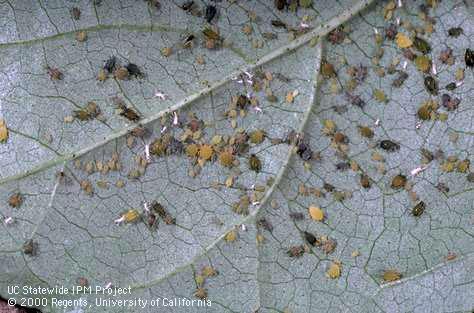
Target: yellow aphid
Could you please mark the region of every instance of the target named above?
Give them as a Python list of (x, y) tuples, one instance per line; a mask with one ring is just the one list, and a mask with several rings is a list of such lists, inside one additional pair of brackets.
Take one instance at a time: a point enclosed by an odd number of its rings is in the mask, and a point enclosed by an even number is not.
[(230, 231), (225, 235), (225, 240), (228, 242), (232, 242), (236, 240), (237, 238), (237, 232), (235, 229)]
[(398, 32), (396, 36), (396, 42), (399, 48), (409, 48), (413, 43), (411, 39), (406, 35), (402, 33)]
[(217, 275), (218, 273), (213, 267), (209, 266), (204, 266), (202, 269), (202, 276), (207, 277), (212, 277)]
[(137, 209), (133, 209), (129, 210), (121, 216), (123, 217), (125, 222), (128, 223), (132, 223), (136, 221), (137, 221), (140, 216), (140, 214)]
[(0, 143), (5, 143), (7, 141), (8, 137), (8, 128), (7, 128), (5, 120), (0, 118)]
[(199, 157), (203, 159), (204, 160), (210, 160), (212, 157), (214, 153), (214, 151), (211, 145), (205, 144), (206, 145), (202, 145), (199, 150)]
[(312, 219), (318, 221), (322, 221), (324, 218), (324, 212), (318, 207), (314, 206), (310, 206), (308, 210), (310, 215)]
[(383, 274), (383, 280), (387, 282), (391, 282), (399, 280), (402, 276), (398, 271), (394, 270), (386, 270)]
[(256, 238), (257, 244), (261, 244), (265, 241), (265, 237), (261, 234), (257, 234)]
[(340, 277), (341, 273), (341, 263), (337, 261), (335, 261), (331, 263), (327, 272), (326, 273), (329, 278), (334, 279)]
[(203, 285), (205, 280), (203, 276), (201, 275), (196, 275), (195, 280), (198, 287), (199, 285), (199, 287)]

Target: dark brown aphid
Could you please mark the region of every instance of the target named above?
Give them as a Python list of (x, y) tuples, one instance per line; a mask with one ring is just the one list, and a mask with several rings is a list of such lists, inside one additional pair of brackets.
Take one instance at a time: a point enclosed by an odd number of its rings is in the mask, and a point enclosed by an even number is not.
[(452, 83), (447, 84), (445, 87), (446, 90), (451, 91), (452, 91), (457, 88), (457, 86), (455, 82), (450, 82)]
[(115, 56), (111, 56), (107, 61), (106, 59), (105, 65), (104, 63), (103, 69), (107, 71), (110, 74), (112, 74), (116, 68), (117, 62), (116, 58)]
[(329, 254), (331, 254), (335, 249), (337, 245), (337, 243), (334, 239), (330, 238), (327, 238), (322, 244), (321, 250), (322, 249), (324, 253)]
[(362, 174), (360, 177), (360, 183), (362, 187), (367, 189), (371, 187), (371, 184), (369, 176), (365, 174)]
[(422, 215), (425, 209), (425, 203), (422, 201), (419, 202), (419, 203), (414, 206), (412, 210), (412, 214), (417, 217)]
[(351, 104), (360, 108), (363, 108), (365, 105), (366, 104), (364, 100), (358, 95), (353, 95), (349, 93), (346, 93), (346, 95)]
[(151, 207), (152, 211), (157, 213), (159, 217), (163, 219), (166, 224), (175, 224), (175, 218), (172, 217), (161, 204), (156, 201), (154, 201), (151, 205)]
[(413, 46), (419, 51), (424, 54), (428, 54), (431, 50), (431, 47), (427, 41), (419, 37), (415, 37), (413, 40)]
[(346, 162), (340, 162), (336, 164), (336, 169), (340, 171), (344, 171), (350, 168), (350, 163)]
[(304, 253), (305, 251), (304, 246), (300, 245), (298, 246), (294, 246), (290, 248), (287, 252), (287, 254), (291, 257), (301, 257)]
[(185, 11), (189, 11), (193, 8), (194, 4), (194, 1), (188, 1), (184, 3), (181, 7), (181, 9)]
[(431, 162), (434, 158), (434, 156), (432, 152), (424, 148), (423, 147), (420, 151), (422, 156), (427, 160), (425, 161)]
[(208, 23), (211, 23), (215, 16), (216, 16), (217, 12), (217, 10), (215, 6), (211, 5), (207, 5), (205, 11), (205, 18)]
[(128, 63), (125, 67), (127, 69), (130, 76), (134, 76), (137, 78), (142, 78), (144, 75), (136, 64), (132, 63)]
[(195, 38), (196, 37), (192, 34), (187, 36), (186, 36), (182, 43), (183, 47), (186, 48), (191, 48), (193, 45), (193, 41)]
[(467, 67), (474, 67), (474, 50), (472, 50), (468, 48), (465, 53), (465, 62)]
[(424, 85), (427, 91), (433, 95), (438, 95), (438, 84), (436, 80), (431, 76), (426, 76), (424, 79)]
[(295, 221), (300, 221), (304, 219), (304, 214), (299, 212), (293, 212), (289, 214), (290, 218)]
[(16, 208), (20, 206), (23, 202), (23, 198), (21, 194), (19, 193), (14, 193), (16, 194), (11, 195), (8, 201), (9, 205), (12, 207)]
[(313, 246), (320, 245), (320, 241), (314, 235), (310, 233), (305, 231), (304, 234), (305, 239), (309, 244)]
[(237, 104), (236, 102), (237, 107), (241, 109), (245, 109), (246, 107), (250, 102), (250, 101), (246, 95), (240, 95), (237, 100)]
[(286, 0), (274, 0), (275, 6), (278, 10), (283, 10), (285, 8), (286, 4)]
[(270, 232), (274, 231), (273, 230), (273, 226), (268, 220), (264, 218), (260, 218), (257, 222), (257, 226), (261, 227), (266, 230)]
[(62, 72), (57, 68), (52, 68), (48, 66), (47, 68), (48, 74), (52, 80), (62, 80), (63, 76)]
[(133, 109), (126, 106), (123, 102), (120, 102), (117, 104), (120, 110), (121, 110), (120, 115), (124, 117), (133, 122), (138, 122), (141, 118), (139, 114)]
[(141, 138), (147, 135), (147, 129), (145, 127), (141, 126), (138, 126), (134, 128), (130, 131), (130, 133), (132, 136)]
[(400, 145), (392, 141), (388, 140), (382, 140), (379, 145), (380, 147), (381, 148), (385, 150), (390, 152), (394, 152), (400, 149)]
[(448, 34), (449, 36), (457, 38), (458, 37), (462, 34), (463, 34), (463, 29), (460, 27), (453, 27), (448, 30)]
[(346, 38), (346, 34), (344, 31), (344, 30), (343, 26), (339, 26), (328, 34), (328, 40), (333, 44), (341, 44), (344, 40)]
[(71, 9), (71, 14), (74, 20), (79, 20), (81, 15), (81, 12), (79, 8), (75, 7)]
[(398, 77), (392, 82), (392, 86), (396, 87), (397, 88), (401, 87), (406, 80), (409, 76), (406, 72), (401, 71), (400, 73), (399, 71)]
[(278, 19), (279, 20), (272, 20), (271, 22), (272, 26), (279, 28), (285, 28), (287, 27), (286, 23), (285, 23), (282, 21)]
[(405, 187), (407, 180), (406, 176), (399, 174), (400, 175), (396, 175), (392, 180), (391, 184), (391, 188), (397, 190)]
[(28, 239), (23, 245), (23, 253), (27, 255), (34, 256), (37, 254), (37, 243), (31, 239)]
[(251, 170), (257, 172), (258, 174), (261, 170), (262, 165), (260, 160), (255, 154), (251, 154), (250, 158), (249, 159), (249, 166)]
[(335, 191), (335, 187), (333, 185), (326, 183), (324, 183), (323, 187), (326, 191), (331, 192)]

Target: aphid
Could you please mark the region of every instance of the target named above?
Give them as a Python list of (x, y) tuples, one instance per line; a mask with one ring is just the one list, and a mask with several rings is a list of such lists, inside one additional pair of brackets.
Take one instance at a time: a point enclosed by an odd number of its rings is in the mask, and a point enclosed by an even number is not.
[(81, 15), (81, 12), (79, 8), (75, 7), (71, 9), (71, 14), (74, 20), (79, 20)]
[(462, 34), (463, 34), (463, 29), (460, 27), (453, 27), (448, 30), (448, 34), (449, 36), (457, 38), (458, 37)]
[(457, 86), (456, 82), (452, 82), (448, 84), (445, 87), (446, 90), (451, 91), (452, 91), (457, 88)]
[(107, 61), (106, 59), (105, 65), (104, 63), (103, 69), (109, 73), (110, 74), (112, 74), (116, 68), (117, 63), (116, 58), (115, 56), (111, 56)]
[(391, 184), (391, 188), (397, 190), (405, 187), (407, 180), (406, 176), (399, 174), (400, 175), (396, 175), (392, 180)]
[(328, 40), (333, 44), (341, 44), (344, 40), (346, 38), (346, 34), (344, 31), (344, 30), (343, 26), (339, 26), (328, 34)]
[(121, 80), (125, 80), (129, 77), (129, 73), (127, 69), (128, 68), (123, 67), (119, 67), (121, 68), (116, 69), (113, 74), (115, 78)]
[(189, 11), (193, 8), (194, 4), (194, 1), (189, 1), (185, 2), (182, 6), (181, 4), (181, 9), (185, 11)]
[(257, 226), (261, 227), (266, 230), (270, 232), (274, 231), (273, 230), (273, 225), (265, 218), (260, 218), (257, 222)]
[(334, 142), (339, 143), (347, 143), (348, 141), (347, 137), (342, 133), (340, 132), (336, 132), (338, 133), (335, 133), (333, 138), (334, 140)]
[(335, 249), (337, 245), (337, 242), (333, 239), (329, 238), (325, 238), (327, 239), (323, 240), (321, 248), (325, 254), (331, 254)]
[(155, 214), (150, 212), (149, 212), (147, 216), (147, 224), (149, 228), (153, 228), (156, 227), (157, 223), (157, 219)]
[(324, 183), (323, 187), (326, 191), (331, 192), (335, 191), (335, 187), (333, 185), (326, 183)]
[(448, 111), (452, 111), (457, 109), (459, 104), (461, 100), (457, 98), (453, 98), (449, 95), (448, 94), (444, 94), (441, 96), (441, 100), (443, 107), (445, 107)]
[[(441, 182), (437, 184), (436, 188), (441, 192), (445, 193), (449, 193), (449, 189), (450, 190), (448, 186), (444, 183)], [(472, 176), (472, 180), (474, 183), (474, 173)], [(469, 179), (469, 174), (468, 177)]]
[(395, 24), (391, 23), (388, 27), (385, 28), (385, 37), (390, 40), (394, 40), (398, 31), (398, 26)]
[(382, 140), (379, 145), (380, 147), (381, 148), (387, 151), (392, 152), (396, 151), (400, 149), (400, 145), (399, 144), (389, 140)]
[(299, 246), (295, 246), (291, 247), (290, 248), (287, 252), (287, 254), (291, 257), (301, 257), (304, 253), (305, 251), (304, 246), (300, 245)]
[[(428, 92), (432, 94), (433, 95), (437, 95), (438, 93), (438, 84), (436, 80), (431, 76), (426, 76), (424, 79), (424, 85)], [(474, 58), (474, 54), (473, 57)], [(474, 63), (474, 59), (473, 60)]]
[(474, 183), (474, 172), (472, 172), (468, 174), (467, 177), (467, 181), (471, 183)]
[(48, 74), (52, 80), (62, 80), (63, 76), (62, 72), (58, 69), (56, 68), (52, 68), (48, 66), (47, 68)]
[(138, 122), (141, 118), (140, 116), (134, 109), (126, 107), (126, 106), (123, 102), (119, 102), (118, 105), (119, 109), (121, 110), (120, 115), (124, 117), (133, 122)]
[(257, 172), (258, 174), (261, 170), (262, 166), (260, 159), (254, 154), (251, 154), (250, 158), (249, 159), (249, 168), (253, 171)]
[(309, 161), (312, 157), (313, 152), (312, 151), (307, 144), (306, 144), (302, 142), (298, 145), (297, 150), (297, 154), (305, 161)]
[(290, 213), (289, 214), (289, 215), (291, 219), (296, 221), (300, 221), (304, 219), (304, 214), (300, 212), (292, 212)]
[(237, 107), (241, 109), (245, 109), (250, 102), (249, 98), (245, 95), (240, 95), (238, 98), (236, 103)]
[(397, 88), (401, 87), (406, 80), (409, 76), (406, 72), (402, 71), (400, 71), (397, 78), (392, 82), (392, 86), (397, 87)]
[(344, 171), (350, 168), (350, 163), (348, 162), (340, 162), (336, 164), (336, 169), (340, 171)]
[(128, 71), (128, 73), (130, 76), (134, 76), (137, 78), (142, 78), (144, 75), (136, 64), (132, 63), (128, 63), (125, 67)]
[(210, 28), (209, 27), (205, 27), (202, 32), (207, 39), (214, 40), (219, 40), (220, 38), (219, 34)]
[(346, 95), (351, 104), (360, 108), (363, 108), (365, 105), (365, 101), (358, 95), (353, 95), (347, 92)]
[(206, 299), (208, 295), (206, 289), (201, 287), (198, 287), (195, 292), (194, 295), (196, 297), (200, 299)]
[(73, 113), (74, 117), (82, 121), (85, 121), (90, 120), (97, 117), (101, 112), (100, 108), (99, 108), (95, 102), (91, 101), (87, 103), (86, 107), (79, 110), (74, 110)]
[(285, 28), (287, 27), (286, 23), (285, 23), (282, 21), (278, 19), (277, 20), (273, 20), (271, 21), (271, 25), (278, 28)]
[(275, 7), (279, 10), (280, 10), (280, 11), (284, 9), (286, 5), (286, 0), (274, 0)]
[(208, 23), (211, 23), (215, 16), (216, 16), (217, 12), (217, 10), (215, 6), (211, 5), (207, 5), (205, 11), (205, 18)]
[(191, 35), (186, 36), (183, 41), (182, 44), (184, 48), (191, 48), (193, 44), (193, 39), (194, 41), (195, 37), (193, 34), (189, 34)]
[(382, 277), (385, 282), (391, 282), (396, 281), (401, 279), (402, 275), (401, 273), (400, 273), (396, 270), (387, 270), (383, 273)]
[(8, 201), (9, 205), (12, 207), (16, 208), (20, 206), (23, 202), (23, 198), (21, 194), (19, 193), (14, 193), (16, 194), (11, 195)]
[(165, 223), (169, 225), (171, 224), (175, 224), (175, 218), (172, 217), (161, 204), (156, 201), (155, 201), (151, 204), (152, 210), (152, 211), (157, 213), (164, 221)]
[(140, 216), (140, 214), (137, 209), (132, 209), (122, 214), (120, 218), (115, 220), (114, 222), (117, 224), (120, 224), (124, 222), (127, 223), (133, 223), (137, 221)]
[(431, 50), (431, 46), (429, 45), (427, 41), (419, 37), (415, 37), (413, 40), (413, 46), (419, 51), (424, 54), (428, 54)]
[(360, 177), (360, 183), (362, 187), (367, 189), (371, 187), (371, 184), (369, 176), (365, 174), (362, 174)]
[(422, 201), (419, 202), (419, 203), (415, 205), (412, 209), (412, 214), (417, 217), (422, 215), (425, 209), (425, 203)]
[(465, 62), (467, 67), (474, 67), (474, 50), (472, 50), (468, 48), (465, 53)]
[(23, 245), (23, 253), (27, 255), (34, 256), (37, 254), (37, 248), (38, 244), (32, 239), (28, 239), (30, 240), (25, 241)]
[(313, 246), (320, 245), (320, 241), (314, 235), (310, 233), (305, 231), (304, 234), (305, 239), (309, 244)]

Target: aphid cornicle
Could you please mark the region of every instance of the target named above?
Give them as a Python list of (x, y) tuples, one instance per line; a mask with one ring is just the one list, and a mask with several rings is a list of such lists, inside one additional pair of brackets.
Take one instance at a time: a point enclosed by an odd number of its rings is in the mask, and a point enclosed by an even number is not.
[(417, 217), (422, 215), (425, 209), (425, 203), (422, 201), (419, 202), (419, 203), (414, 206), (412, 210), (412, 214)]

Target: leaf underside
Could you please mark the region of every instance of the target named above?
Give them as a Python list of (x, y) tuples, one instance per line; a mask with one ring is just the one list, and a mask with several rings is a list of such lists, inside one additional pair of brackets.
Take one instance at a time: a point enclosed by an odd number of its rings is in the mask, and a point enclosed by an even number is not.
[[(212, 306), (147, 307), (150, 312), (469, 312), (474, 308), (474, 176), (469, 167), (474, 149), (473, 70), (467, 63), (466, 50), (474, 47), (473, 6), (466, 1), (404, 1), (399, 8), (396, 1), (301, 1), (296, 11), (276, 8), (274, 1), (216, 1), (217, 13), (209, 25), (201, 13), (206, 4), (195, 0), (196, 12), (186, 12), (180, 6), (186, 1), (161, 1), (158, 9), (152, 1), (104, 1), (61, 2), (57, 1), (17, 1), (0, 3), (0, 115), (8, 129), (8, 137), (0, 146), (0, 296), (9, 299), (8, 285), (72, 288), (85, 279), (90, 286), (131, 287), (132, 293), (119, 299), (195, 299), (204, 290)], [(69, 299), (86, 298), (91, 307), (39, 307), (44, 312), (144, 312), (140, 307), (98, 307), (94, 301), (96, 294), (60, 296)], [(99, 72), (112, 55), (122, 66), (134, 62), (144, 75), (121, 80), (110, 73), (105, 81), (96, 80)], [(414, 55), (431, 60), (426, 73), (395, 37), (397, 31), (412, 40), (402, 42)], [(148, 214), (155, 201), (165, 209), (165, 215), (156, 214), (156, 224), (149, 226)], [(74, 112), (85, 108), (93, 101), (101, 112), (81, 119)], [(209, 49), (204, 28), (218, 30), (217, 48)], [(138, 124), (126, 118), (116, 99), (142, 117)], [(432, 76), (439, 86), (436, 94), (426, 86), (426, 76)], [(24, 243), (32, 238), (36, 254), (26, 254)], [(189, 34), (195, 35), (191, 48), (182, 46)], [(60, 80), (52, 76), (53, 68), (63, 73)], [(391, 23), (396, 29), (392, 39), (387, 33)], [(450, 35), (453, 28), (463, 28), (459, 36)], [(421, 118), (422, 107), (428, 108), (428, 118)], [(429, 51), (416, 37), (422, 37), (430, 47)], [(233, 160), (226, 162), (224, 154), (230, 151)], [(242, 146), (234, 142), (248, 134)], [(81, 13), (78, 19), (72, 13), (75, 6)], [(88, 35), (77, 41), (80, 30)], [(445, 94), (460, 103), (447, 102)], [(138, 126), (146, 134), (137, 137)], [(116, 224), (122, 215), (130, 219)], [(455, 90), (444, 87), (455, 82)], [(168, 138), (176, 140), (159, 146)]]

